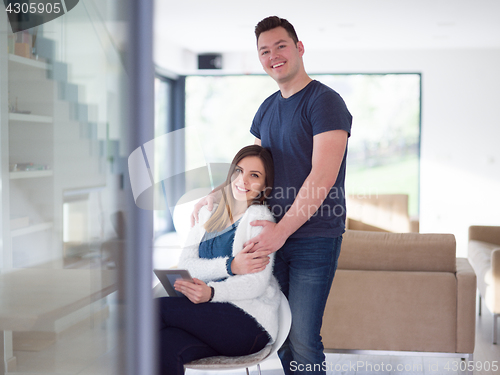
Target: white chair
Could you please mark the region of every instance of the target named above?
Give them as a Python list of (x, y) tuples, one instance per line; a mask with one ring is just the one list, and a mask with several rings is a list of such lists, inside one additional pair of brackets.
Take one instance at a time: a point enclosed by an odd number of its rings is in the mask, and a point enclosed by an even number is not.
[[(291, 311), (286, 297), (280, 292), (281, 299), (278, 313), (279, 315), (279, 322), (278, 335), (274, 343), (267, 346), (260, 351), (251, 355), (235, 357), (218, 356), (199, 359), (185, 364), (185, 368), (208, 371), (213, 370), (224, 370), (246, 368), (247, 375), (249, 374), (248, 367), (257, 365), (259, 374), (261, 374), (260, 363), (267, 358), (277, 352), (287, 338), (291, 325)], [(209, 192), (202, 188), (193, 190), (187, 193), (180, 198), (174, 209), (173, 216), (174, 226), (180, 238), (180, 242), (184, 244), (190, 228), (189, 219), (194, 206), (201, 197)], [(153, 292), (155, 298), (166, 296), (166, 292), (161, 284), (157, 284)]]
[(189, 191), (183, 195), (181, 197), (173, 208), (173, 212), (172, 217), (175, 229), (179, 237), (179, 241), (178, 242), (182, 245), (184, 245), (191, 227), (190, 224), (190, 217), (193, 211), (195, 204), (204, 196), (211, 192), (209, 188), (198, 188)]
[(274, 343), (268, 345), (260, 351), (251, 355), (235, 357), (218, 356), (199, 359), (185, 364), (185, 368), (208, 371), (223, 370), (246, 368), (247, 375), (249, 375), (249, 371), (248, 369), (250, 366), (257, 365), (259, 375), (261, 375), (260, 363), (264, 360), (278, 351), (278, 350), (283, 344), (289, 333), (291, 325), (291, 311), (287, 300), (283, 293), (280, 292), (281, 300), (279, 310), (279, 326), (277, 338)]

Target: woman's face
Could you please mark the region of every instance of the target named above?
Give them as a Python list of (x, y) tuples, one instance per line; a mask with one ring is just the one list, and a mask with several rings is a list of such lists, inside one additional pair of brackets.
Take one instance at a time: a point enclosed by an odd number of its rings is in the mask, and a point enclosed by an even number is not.
[(265, 179), (266, 177), (263, 163), (259, 157), (255, 156), (249, 156), (240, 160), (237, 164), (231, 180), (231, 190), (236, 201), (246, 201), (249, 206), (255, 198), (265, 189)]

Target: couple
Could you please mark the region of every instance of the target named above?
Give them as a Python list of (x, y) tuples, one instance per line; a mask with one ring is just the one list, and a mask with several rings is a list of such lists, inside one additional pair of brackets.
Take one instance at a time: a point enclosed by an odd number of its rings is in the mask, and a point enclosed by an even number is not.
[[(265, 154), (270, 150), (273, 162), (269, 165), (258, 155), (242, 157), (249, 148), (245, 148), (235, 156), (225, 187), (220, 187), (196, 205), (196, 211), (201, 208), (198, 222), (189, 234), (202, 242), (193, 247), (185, 247), (180, 264), (207, 281), (195, 280), (195, 284), (178, 282), (175, 287), (189, 297), (181, 302), (167, 302), (168, 298), (160, 301), (161, 330), (171, 329), (180, 336), (190, 340), (194, 337), (204, 344), (193, 344), (192, 348), (201, 348), (197, 358), (219, 355), (241, 355), (256, 352), (275, 339), (277, 324), (277, 280), (282, 291), (288, 299), (292, 313), (292, 325), (289, 337), (279, 352), (285, 374), (300, 374), (291, 370), (299, 364), (311, 365), (308, 374), (324, 374), (321, 364), (325, 360), (320, 333), (323, 313), (335, 272), (345, 225), (345, 201), (342, 195), (330, 193), (333, 188), (338, 191), (344, 187), (347, 141), (350, 134), (352, 118), (343, 101), (337, 93), (306, 74), (303, 64), (304, 47), (288, 20), (269, 16), (255, 27), (259, 59), (264, 69), (278, 84), (280, 90), (265, 100), (255, 115), (250, 131), (255, 137), (255, 146), (248, 146)], [(183, 374), (182, 364), (196, 358), (184, 351), (176, 336), (161, 333), (160, 361), (164, 367), (162, 374)], [(175, 327), (176, 321), (169, 314), (177, 312), (186, 321), (182, 327)], [(273, 215), (262, 204), (265, 197)], [(186, 309), (193, 313), (197, 310), (197, 316), (188, 316)], [(220, 204), (213, 210), (213, 203), (220, 200)], [(252, 174), (245, 176), (249, 167)], [(182, 306), (165, 306), (174, 303)], [(176, 373), (169, 369), (176, 366)], [(343, 207), (341, 211), (332, 208)]]

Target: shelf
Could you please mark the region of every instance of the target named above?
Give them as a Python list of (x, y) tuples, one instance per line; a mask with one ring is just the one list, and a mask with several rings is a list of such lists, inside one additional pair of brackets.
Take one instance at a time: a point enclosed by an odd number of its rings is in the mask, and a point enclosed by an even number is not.
[(19, 56), (13, 54), (9, 54), (9, 61), (15, 63), (21, 64), (27, 66), (42, 69), (48, 69), (50, 65), (45, 62), (40, 61), (27, 58)]
[(54, 175), (52, 170), (39, 170), (37, 171), (22, 171), (10, 172), (10, 180), (15, 179), (32, 178), (45, 177)]
[(52, 228), (54, 223), (50, 222), (44, 222), (46, 223), (42, 223), (22, 228), (16, 229), (11, 231), (11, 237), (15, 237), (33, 233), (46, 230)]
[(52, 123), (53, 121), (53, 117), (47, 116), (35, 115), (29, 114), (13, 113), (9, 113), (9, 121), (29, 122), (38, 123)]

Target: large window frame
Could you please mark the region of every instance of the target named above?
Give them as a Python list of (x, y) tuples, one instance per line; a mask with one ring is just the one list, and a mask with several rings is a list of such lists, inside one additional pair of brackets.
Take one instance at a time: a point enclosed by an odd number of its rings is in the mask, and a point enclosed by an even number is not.
[[(411, 216), (419, 216), (420, 156), (421, 122), (422, 114), (422, 78), (421, 73), (415, 72), (406, 72), (402, 73), (327, 73), (311, 75), (311, 77), (321, 81), (326, 79), (328, 76), (341, 78), (359, 76), (374, 80), (378, 77), (385, 77), (389, 76), (388, 79), (397, 80), (399, 76), (411, 76), (412, 84), (412, 89), (418, 90), (417, 97), (413, 99), (419, 102), (413, 102), (413, 108), (417, 115), (412, 118), (411, 126), (414, 132), (411, 145), (413, 154), (416, 160), (409, 164), (411, 169), (414, 170), (412, 180), (412, 188), (409, 193), (410, 197), (409, 210)], [(269, 92), (265, 92), (261, 100), (253, 111), (254, 114), (259, 104), (269, 95), (278, 89), (274, 81), (266, 75), (254, 75), (250, 76), (236, 75), (197, 75), (187, 77), (186, 90), (187, 96), (191, 92), (189, 81), (191, 77), (212, 77), (215, 79), (234, 76), (243, 77), (262, 77), (268, 80), (269, 84), (266, 88)], [(351, 149), (355, 149), (355, 143), (360, 136), (359, 124), (360, 118), (358, 109), (353, 108), (347, 95), (335, 85), (331, 85), (346, 101), (349, 109), (353, 112), (354, 117), (353, 130), (353, 136), (349, 141)], [(394, 193), (394, 191), (386, 191), (377, 184), (373, 184), (371, 192), (369, 184), (365, 184), (363, 191), (354, 189), (353, 194), (381, 194)], [(186, 126), (192, 126), (189, 116), (205, 111), (210, 104), (203, 103), (203, 99), (197, 99), (204, 105), (194, 108), (187, 108)], [(207, 164), (229, 162), (228, 157), (223, 160), (209, 155), (207, 158)], [(186, 156), (186, 165), (189, 170), (190, 163), (189, 158), (194, 150), (188, 150), (193, 148), (189, 143), (185, 145), (186, 149), (185, 154), (190, 154)], [(248, 132), (252, 119), (252, 114), (246, 117), (244, 125), (238, 123), (234, 126), (245, 126), (245, 132)], [(217, 132), (222, 133), (223, 129), (230, 129), (231, 125), (216, 123), (214, 127), (218, 127)], [(201, 131), (199, 137), (205, 141), (209, 133)], [(349, 172), (351, 162), (348, 155), (348, 175), (346, 181), (346, 186), (348, 186)], [(217, 186), (219, 181), (212, 177), (211, 186)], [(252, 138), (245, 138), (247, 142), (253, 142)], [(246, 100), (239, 95), (239, 100), (244, 101)], [(356, 181), (360, 181), (357, 176)], [(393, 173), (389, 171), (385, 173)], [(390, 183), (388, 180), (386, 185)], [(198, 184), (202, 184), (201, 180)], [(193, 187), (199, 187), (195, 185)]]
[[(155, 138), (160, 137), (164, 135), (185, 128), (185, 76), (176, 75), (157, 69), (155, 76)], [(184, 170), (185, 160), (184, 154), (185, 150), (184, 144), (176, 144), (171, 148), (155, 148), (155, 157), (159, 162), (155, 163), (156, 173), (159, 173), (158, 169), (170, 164), (178, 164)], [(175, 230), (173, 223), (172, 212), (168, 209), (161, 209), (154, 212), (155, 232), (155, 238)], [(166, 201), (174, 199), (184, 192), (185, 188), (184, 178), (173, 178), (161, 182)]]

